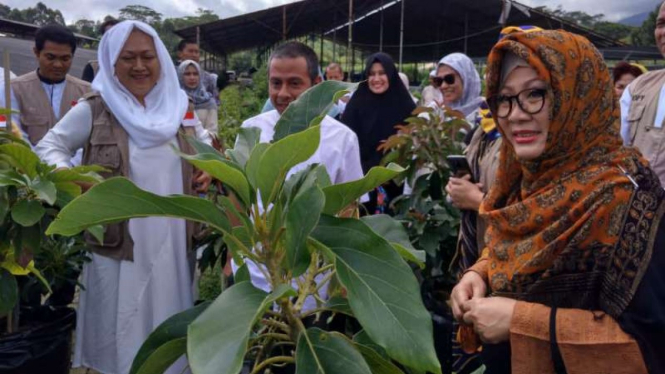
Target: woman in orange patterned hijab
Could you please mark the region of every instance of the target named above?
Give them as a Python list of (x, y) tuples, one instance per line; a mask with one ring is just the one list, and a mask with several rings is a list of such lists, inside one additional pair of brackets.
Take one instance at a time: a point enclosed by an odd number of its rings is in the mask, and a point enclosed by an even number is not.
[[(665, 210), (665, 194), (657, 178), (636, 149), (623, 147), (619, 132), (619, 114), (608, 69), (596, 48), (583, 37), (562, 31), (542, 31), (509, 35), (494, 47), (489, 56), (487, 86), (490, 106), (504, 138), (496, 180), (479, 212), (489, 223), (483, 256), (453, 290), (452, 301), (455, 316), (473, 327), (483, 341), (488, 373), (518, 373), (581, 372), (626, 373), (665, 372), (665, 359), (655, 351), (662, 343), (654, 331), (665, 331), (665, 227), (661, 218)], [(614, 362), (610, 356), (622, 359)]]

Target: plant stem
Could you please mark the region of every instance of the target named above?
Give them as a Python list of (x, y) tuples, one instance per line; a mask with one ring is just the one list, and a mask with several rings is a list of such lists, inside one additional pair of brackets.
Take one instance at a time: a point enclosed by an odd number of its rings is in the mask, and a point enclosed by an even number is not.
[(323, 267), (318, 270), (316, 275), (318, 275), (322, 273), (326, 272), (334, 268), (334, 264), (329, 264)]
[(288, 325), (282, 322), (270, 319), (264, 319), (263, 318), (262, 323), (270, 326), (275, 327), (281, 330), (287, 334), (291, 333), (290, 332), (290, 329)]
[(263, 369), (270, 365), (276, 364), (279, 363), (295, 363), (295, 359), (293, 357), (285, 356), (277, 356), (268, 359), (262, 362), (252, 370), (251, 374), (256, 374), (260, 373)]
[(319, 256), (317, 251), (312, 253), (310, 265), (305, 275), (304, 288), (302, 285), (298, 291), (299, 293), (294, 309), (298, 312), (301, 310), (307, 297), (311, 294), (312, 287), (311, 286), (314, 282), (315, 277), (318, 273)]
[(301, 314), (301, 318), (305, 318), (316, 314), (322, 312), (330, 310), (324, 307), (320, 307), (322, 308), (316, 308), (308, 311)]
[(269, 338), (282, 341), (290, 341), (291, 339), (291, 337), (290, 336), (286, 334), (274, 333), (264, 333), (260, 335), (262, 336), (261, 337)]
[(335, 272), (331, 272), (324, 277), (321, 282), (319, 282), (316, 288), (315, 293), (319, 294), (318, 293), (318, 292), (322, 286), (327, 285), (335, 274)]

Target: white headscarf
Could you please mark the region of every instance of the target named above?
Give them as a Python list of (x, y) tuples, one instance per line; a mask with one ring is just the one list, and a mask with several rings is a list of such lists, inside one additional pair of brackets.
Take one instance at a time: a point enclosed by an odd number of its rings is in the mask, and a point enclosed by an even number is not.
[(479, 75), (471, 59), (464, 54), (460, 53), (452, 53), (442, 58), (439, 62), (439, 66), (446, 65), (455, 70), (461, 76), (463, 83), (463, 94), (460, 100), (451, 104), (451, 108), (462, 112), (466, 117), (479, 108), (484, 99), (480, 96), (481, 90), (481, 84)]
[[(149, 148), (161, 145), (174, 138), (186, 113), (188, 106), (188, 97), (180, 87), (176, 71), (165, 46), (154, 29), (147, 24), (137, 21), (123, 21), (116, 25), (104, 34), (98, 50), (98, 57), (100, 68), (92, 84), (92, 89), (99, 92), (105, 103), (136, 145), (141, 148)], [(120, 82), (115, 74), (115, 63), (130, 34), (135, 28), (152, 37), (160, 64), (160, 76), (156, 84), (144, 99), (145, 107)]]

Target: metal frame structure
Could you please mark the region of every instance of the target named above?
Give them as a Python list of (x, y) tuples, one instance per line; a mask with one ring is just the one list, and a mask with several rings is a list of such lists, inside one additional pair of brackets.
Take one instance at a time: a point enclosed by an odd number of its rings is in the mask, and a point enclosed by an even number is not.
[[(498, 38), (499, 32), (504, 25), (533, 25), (548, 29), (563, 29), (586, 36), (600, 49), (612, 51), (605, 56), (621, 59), (638, 55), (627, 52), (621, 56), (621, 48), (636, 49), (591, 30), (511, 0), (302, 0), (296, 2), (176, 31), (183, 38), (198, 39), (203, 49), (223, 56), (238, 51), (256, 48), (268, 50), (281, 41), (311, 35), (322, 35), (335, 44), (346, 39), (348, 49), (353, 55), (349, 62), (350, 67), (355, 65), (355, 50), (365, 53), (384, 51), (398, 58), (399, 63), (436, 62), (443, 55), (453, 52), (464, 52), (474, 58), (485, 57)], [(660, 54), (654, 49), (640, 49), (649, 59)]]
[[(40, 27), (33, 24), (10, 20), (4, 18), (0, 18), (0, 33), (11, 34), (21, 38), (34, 38), (35, 34)], [(74, 34), (79, 44), (86, 42), (95, 43), (100, 40), (93, 38), (77, 33)]]

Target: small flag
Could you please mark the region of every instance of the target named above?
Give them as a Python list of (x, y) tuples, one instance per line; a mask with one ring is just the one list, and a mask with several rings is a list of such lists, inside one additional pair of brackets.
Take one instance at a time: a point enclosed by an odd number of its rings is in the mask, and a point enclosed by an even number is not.
[(187, 111), (183, 120), (182, 125), (186, 127), (195, 127), (198, 123), (198, 118), (195, 114), (194, 111)]
[(5, 129), (7, 128), (7, 121), (6, 116), (2, 115), (0, 115), (0, 128)]

